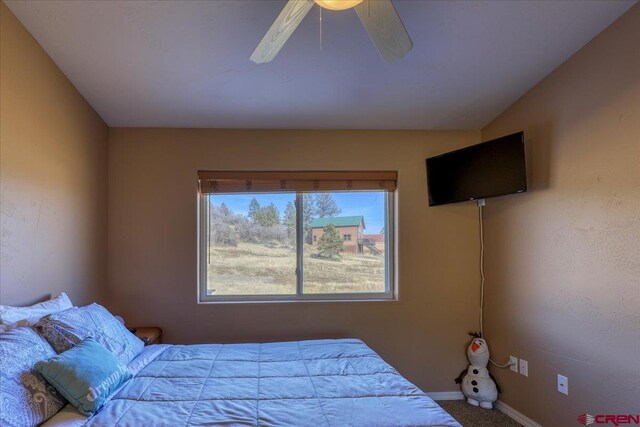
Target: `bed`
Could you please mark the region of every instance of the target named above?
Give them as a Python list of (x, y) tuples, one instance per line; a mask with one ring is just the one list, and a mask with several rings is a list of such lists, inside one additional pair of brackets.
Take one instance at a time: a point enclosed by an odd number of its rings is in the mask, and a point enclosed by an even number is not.
[[(36, 312), (32, 325), (13, 325), (0, 334), (0, 425), (30, 427), (40, 424), (45, 427), (176, 426), (224, 425), (231, 426), (395, 426), (461, 426), (424, 393), (404, 378), (360, 339), (315, 340), (254, 344), (146, 345), (103, 306), (94, 303), (84, 307), (74, 307), (66, 296), (37, 309), (0, 306), (0, 322), (29, 317)], [(45, 307), (50, 314), (40, 318)]]
[(155, 345), (146, 347), (128, 366), (135, 376), (116, 393), (100, 412), (88, 420), (78, 413), (74, 418), (72, 409), (66, 408), (43, 425), (60, 427), (84, 425), (88, 427), (125, 426), (198, 426), (203, 425), (300, 426), (461, 426), (454, 419), (425, 394), (402, 376), (359, 339), (338, 339), (256, 344)]

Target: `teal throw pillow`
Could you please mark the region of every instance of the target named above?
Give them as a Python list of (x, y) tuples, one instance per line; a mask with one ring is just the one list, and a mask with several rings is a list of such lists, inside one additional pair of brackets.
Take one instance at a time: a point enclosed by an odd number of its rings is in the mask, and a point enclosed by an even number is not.
[(85, 415), (89, 416), (97, 412), (104, 404), (113, 392), (133, 376), (126, 366), (119, 362), (115, 356), (92, 337), (88, 337), (69, 350), (52, 357), (45, 361), (40, 361), (35, 364), (35, 369), (74, 406)]

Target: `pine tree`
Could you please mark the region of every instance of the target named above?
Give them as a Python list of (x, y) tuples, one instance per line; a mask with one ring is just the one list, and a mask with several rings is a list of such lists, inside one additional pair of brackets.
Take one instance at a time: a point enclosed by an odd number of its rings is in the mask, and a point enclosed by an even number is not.
[(272, 226), (279, 225), (281, 221), (280, 218), (280, 213), (278, 209), (272, 201), (266, 208), (264, 208), (267, 223), (266, 226)]
[(331, 193), (317, 193), (315, 200), (315, 212), (319, 218), (328, 217), (332, 217), (337, 215), (341, 213), (341, 209), (337, 205)]
[(321, 257), (326, 258), (332, 258), (337, 257), (340, 253), (344, 251), (344, 242), (334, 224), (329, 224), (323, 228), (323, 233), (318, 242), (318, 252)]
[(267, 227), (274, 226), (280, 224), (280, 215), (278, 210), (274, 203), (270, 203), (269, 205), (265, 207), (260, 209), (255, 216), (256, 222), (262, 226)]
[(310, 226), (316, 214), (316, 210), (314, 198), (312, 194), (304, 193), (303, 196), (303, 230), (305, 238), (305, 243), (312, 244), (312, 231)]
[(253, 197), (249, 205), (248, 215), (248, 218), (254, 222), (257, 222), (258, 220), (257, 218), (260, 211), (261, 211), (261, 207), (259, 203), (255, 197)]
[(287, 228), (290, 234), (292, 234), (296, 227), (296, 210), (295, 205), (291, 200), (287, 204), (284, 212), (283, 223)]
[(227, 219), (228, 218), (233, 216), (233, 213), (230, 208), (228, 208), (226, 204), (223, 201), (220, 206), (220, 212), (223, 218)]

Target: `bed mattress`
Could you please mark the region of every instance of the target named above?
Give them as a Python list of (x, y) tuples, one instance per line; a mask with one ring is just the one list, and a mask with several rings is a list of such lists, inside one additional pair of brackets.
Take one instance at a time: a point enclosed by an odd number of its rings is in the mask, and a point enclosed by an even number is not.
[(461, 426), (455, 420), (419, 389), (404, 378), (359, 339), (339, 339), (256, 344), (219, 344), (162, 346), (135, 367), (136, 374), (105, 406), (100, 412), (86, 422), (86, 426), (198, 426), (202, 425), (295, 426)]

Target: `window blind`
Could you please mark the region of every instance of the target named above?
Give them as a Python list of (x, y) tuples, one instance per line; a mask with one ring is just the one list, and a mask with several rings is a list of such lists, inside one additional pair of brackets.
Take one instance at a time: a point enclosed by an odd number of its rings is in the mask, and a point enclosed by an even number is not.
[(258, 171), (254, 172), (212, 171), (198, 171), (200, 194), (227, 193), (266, 193), (289, 192), (338, 191), (364, 191), (368, 190), (385, 191), (394, 191), (397, 187), (397, 171), (349, 171), (287, 172), (272, 172)]

